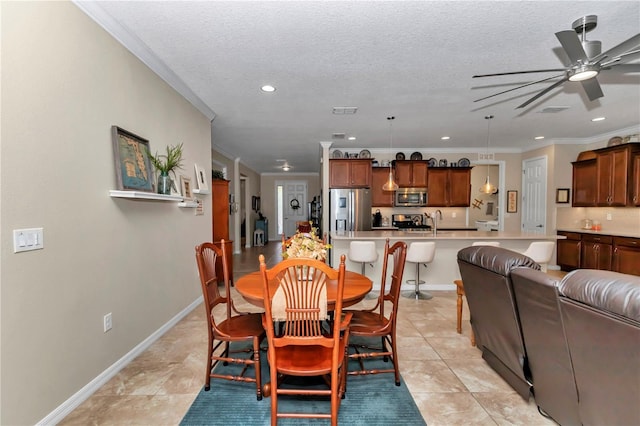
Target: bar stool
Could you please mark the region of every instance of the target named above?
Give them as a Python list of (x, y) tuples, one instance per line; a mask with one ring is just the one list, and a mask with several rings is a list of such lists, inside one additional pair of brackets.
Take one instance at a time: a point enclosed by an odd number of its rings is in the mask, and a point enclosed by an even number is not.
[(365, 275), (365, 267), (368, 262), (373, 268), (373, 262), (376, 262), (378, 259), (378, 255), (374, 241), (351, 241), (349, 246), (348, 255), (348, 259), (353, 262), (357, 262), (361, 263), (361, 271), (362, 275)]
[(546, 273), (547, 269), (547, 264), (551, 259), (555, 245), (555, 241), (535, 241), (530, 243), (529, 247), (527, 249), (523, 254), (529, 257), (537, 263), (541, 265), (541, 270)]
[(264, 231), (261, 229), (256, 229), (254, 232), (254, 246), (264, 246)]
[(415, 280), (407, 280), (407, 284), (412, 282), (416, 285), (414, 290), (401, 292), (403, 297), (414, 298), (417, 300), (428, 300), (433, 297), (430, 293), (423, 291), (422, 293), (419, 289), (419, 285), (425, 283), (425, 281), (420, 280), (420, 264), (424, 264), (426, 266), (433, 261), (435, 254), (435, 242), (414, 242), (409, 245), (406, 258), (406, 262), (411, 262), (415, 263)]
[[(457, 333), (461, 335), (462, 327), (462, 314), (463, 302), (462, 298), (465, 294), (463, 282), (462, 280), (454, 280), (454, 284), (456, 285), (457, 301)], [(472, 243), (472, 246), (490, 246), (499, 247), (501, 242), (491, 241), (477, 241)], [(475, 347), (475, 337), (472, 329), (471, 332), (471, 345)]]

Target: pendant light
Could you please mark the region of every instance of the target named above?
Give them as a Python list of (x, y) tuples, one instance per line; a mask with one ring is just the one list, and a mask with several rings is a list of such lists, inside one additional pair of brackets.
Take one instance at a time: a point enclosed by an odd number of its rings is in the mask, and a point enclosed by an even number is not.
[[(489, 173), (491, 165), (487, 164), (487, 175), (485, 183), (480, 187), (480, 192), (487, 194), (492, 194), (496, 193), (497, 189), (490, 181)], [(488, 160), (489, 155), (490, 129), (490, 120), (495, 117), (492, 115), (488, 115), (484, 117), (487, 121), (487, 142), (486, 159)]]
[[(389, 165), (389, 173), (388, 178), (382, 188), (385, 191), (395, 191), (399, 188), (393, 177), (392, 163), (390, 160)], [(387, 119), (389, 123), (390, 133), (390, 153), (393, 154), (393, 134), (392, 123), (394, 119), (395, 121), (395, 116), (388, 116)]]

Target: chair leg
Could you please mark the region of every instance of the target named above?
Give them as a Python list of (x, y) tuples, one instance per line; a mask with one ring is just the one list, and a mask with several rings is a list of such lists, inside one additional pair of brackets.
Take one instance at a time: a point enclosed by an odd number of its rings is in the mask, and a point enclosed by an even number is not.
[(254, 357), (254, 370), (256, 382), (256, 393), (258, 401), (262, 400), (262, 390), (261, 377), (260, 354), (260, 340), (258, 337), (254, 337), (253, 341)]
[(462, 280), (455, 280), (457, 297), (457, 333), (461, 335), (462, 323), (462, 313), (463, 303), (462, 296), (464, 295), (464, 291), (462, 287)]
[(420, 273), (420, 263), (416, 261), (416, 267), (415, 280), (411, 280), (407, 280), (408, 284), (409, 282), (414, 281), (415, 285), (415, 289), (412, 291), (405, 291), (401, 293), (403, 297), (411, 298), (415, 298), (415, 300), (427, 300), (432, 299), (433, 296), (429, 293), (425, 291), (420, 291), (419, 286), (420, 284), (424, 284), (425, 282), (420, 280), (419, 271)]
[(212, 363), (213, 347), (213, 343), (210, 339), (209, 341), (209, 345), (207, 359), (206, 371), (205, 382), (204, 390), (209, 392), (210, 388), (211, 374)]

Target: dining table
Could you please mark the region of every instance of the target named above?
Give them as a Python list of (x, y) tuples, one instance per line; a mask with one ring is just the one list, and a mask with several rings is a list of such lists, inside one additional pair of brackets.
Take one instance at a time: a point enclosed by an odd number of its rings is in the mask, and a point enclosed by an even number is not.
[[(361, 301), (372, 289), (372, 281), (367, 277), (359, 273), (346, 270), (343, 297), (343, 308), (354, 305)], [(256, 271), (245, 275), (239, 278), (235, 283), (235, 288), (246, 301), (258, 307), (264, 308), (264, 298), (262, 276), (260, 271)], [(330, 312), (334, 309), (337, 295), (337, 280), (327, 280), (327, 308)], [(274, 279), (269, 285), (270, 296), (273, 297), (278, 287), (278, 282)]]

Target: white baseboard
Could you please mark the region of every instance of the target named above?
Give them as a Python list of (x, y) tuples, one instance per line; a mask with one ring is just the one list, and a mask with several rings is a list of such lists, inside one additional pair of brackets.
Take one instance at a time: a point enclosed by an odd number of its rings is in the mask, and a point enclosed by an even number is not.
[(105, 370), (90, 382), (41, 420), (35, 425), (55, 425), (61, 421), (76, 408), (87, 399), (121, 370), (134, 359), (148, 348), (163, 335), (203, 302), (203, 297), (201, 296), (193, 302), (121, 358)]

